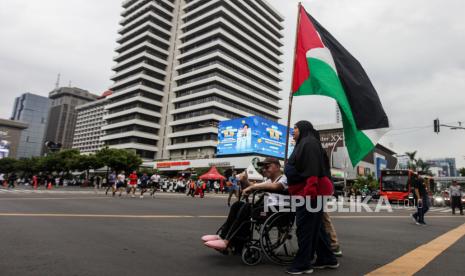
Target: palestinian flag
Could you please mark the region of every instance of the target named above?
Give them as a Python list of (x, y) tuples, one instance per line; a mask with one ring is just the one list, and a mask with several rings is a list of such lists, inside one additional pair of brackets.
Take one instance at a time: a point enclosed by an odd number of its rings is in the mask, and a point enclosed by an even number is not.
[(328, 96), (336, 100), (340, 109), (342, 116), (346, 146), (353, 166), (357, 164), (372, 150), (379, 140), (387, 131), (389, 127), (389, 122), (376, 91), (361, 65), (334, 37), (300, 6), (299, 17), (299, 23), (297, 31), (295, 61), (292, 89), (293, 96), (316, 95)]

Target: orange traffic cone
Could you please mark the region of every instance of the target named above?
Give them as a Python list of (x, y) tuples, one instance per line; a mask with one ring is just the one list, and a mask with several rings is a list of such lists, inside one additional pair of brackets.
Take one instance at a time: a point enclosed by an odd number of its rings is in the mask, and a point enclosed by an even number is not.
[(53, 189), (52, 188), (52, 186), (51, 182), (49, 182), (47, 188), (49, 190)]

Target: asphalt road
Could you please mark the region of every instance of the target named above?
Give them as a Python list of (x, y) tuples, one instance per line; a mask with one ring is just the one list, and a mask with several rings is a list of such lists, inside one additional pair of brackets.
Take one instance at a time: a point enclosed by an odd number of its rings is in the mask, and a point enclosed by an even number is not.
[[(91, 190), (81, 191), (69, 191), (55, 190), (50, 192), (14, 191), (0, 190), (0, 275), (112, 275), (259, 275), (284, 275), (285, 268), (264, 261), (255, 267), (243, 265), (239, 256), (225, 256), (203, 246), (199, 238), (204, 234), (214, 233), (229, 211), (224, 197), (209, 195), (203, 199), (171, 194), (158, 194), (154, 199), (147, 197), (143, 199), (126, 197), (112, 198)], [(341, 265), (339, 269), (315, 271), (314, 275), (364, 275), (392, 262), (398, 258), (465, 223), (465, 217), (451, 215), (439, 209), (432, 210), (427, 216), (428, 226), (416, 226), (409, 217), (410, 210), (395, 209), (393, 213), (340, 213), (332, 215), (341, 243), (344, 256), (339, 259)], [(462, 237), (421, 269), (416, 275), (464, 275), (465, 238)]]

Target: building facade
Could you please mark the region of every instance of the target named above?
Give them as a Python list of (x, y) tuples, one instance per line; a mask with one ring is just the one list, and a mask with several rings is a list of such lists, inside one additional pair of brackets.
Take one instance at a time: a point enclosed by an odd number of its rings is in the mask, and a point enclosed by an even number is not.
[(456, 159), (454, 158), (439, 158), (435, 159), (431, 159), (424, 161), (436, 170), (437, 170), (437, 176), (448, 177), (454, 177), (458, 176), (456, 164)]
[(108, 100), (104, 141), (109, 147), (131, 149), (143, 158), (160, 160), (214, 157), (217, 143), (217, 123), (222, 120), (256, 115), (277, 121), (279, 110), (281, 71), (283, 17), (265, 1), (183, 0), (128, 0), (123, 2), (123, 7), (119, 43), (116, 52), (112, 90), (114, 94)]
[(17, 151), (21, 136), (23, 130), (27, 129), (28, 125), (24, 123), (10, 120), (0, 119), (0, 159), (10, 157), (15, 158), (17, 155)]
[(104, 132), (103, 128), (107, 122), (103, 118), (107, 113), (105, 106), (107, 102), (107, 97), (111, 95), (112, 91), (108, 91), (103, 93), (103, 94), (98, 100), (82, 105), (76, 107), (77, 114), (77, 120), (74, 134), (73, 145), (73, 149), (77, 149), (82, 153), (87, 154), (94, 153), (103, 147), (104, 143), (101, 139), (105, 132)]
[(28, 128), (22, 131), (15, 158), (29, 158), (41, 155), (43, 146), (49, 108), (50, 104), (50, 100), (46, 97), (41, 96), (29, 93), (26, 93), (15, 99), (12, 115), (10, 119), (14, 121), (19, 121), (28, 125)]
[(376, 177), (379, 177), (380, 170), (385, 169), (396, 169), (398, 160), (395, 156), (396, 153), (390, 149), (378, 143), (373, 150), (367, 154), (367, 156), (354, 167), (353, 167), (349, 158), (348, 153), (343, 141), (344, 137), (342, 124), (330, 124), (328, 125), (318, 125), (314, 128), (319, 131), (322, 145), (327, 154), (330, 159), (331, 167), (338, 170), (345, 171), (347, 178), (354, 179), (358, 176), (372, 175)]
[(62, 87), (56, 89), (49, 93), (50, 105), (46, 130), (45, 141), (52, 141), (56, 143), (60, 143), (62, 145), (62, 149), (71, 149), (73, 143), (74, 131), (76, 126), (77, 116), (77, 112), (76, 107), (92, 101), (97, 100), (98, 96), (80, 88)]

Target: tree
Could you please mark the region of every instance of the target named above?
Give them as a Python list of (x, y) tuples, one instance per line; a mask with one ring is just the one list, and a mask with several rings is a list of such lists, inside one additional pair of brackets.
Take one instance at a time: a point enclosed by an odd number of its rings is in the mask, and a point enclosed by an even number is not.
[(78, 168), (78, 163), (80, 158), (80, 154), (79, 150), (73, 149), (69, 149), (71, 150), (63, 150), (55, 154), (58, 160), (58, 170), (63, 173), (63, 174), (75, 169), (77, 166)]
[(416, 167), (418, 172), (421, 172), (428, 175), (432, 175), (432, 173), (430, 169), (430, 164), (429, 164), (425, 162), (420, 158), (417, 160)]
[(360, 190), (365, 186), (367, 186), (371, 191), (379, 189), (379, 184), (377, 180), (375, 179), (373, 175), (369, 175), (365, 176), (358, 176), (353, 185), (353, 187), (356, 191)]
[(461, 168), (459, 170), (460, 175), (464, 177), (465, 177), (465, 167)]
[(0, 159), (0, 173), (4, 173), (8, 174), (17, 171), (17, 166), (18, 162), (16, 159), (12, 158), (2, 158), (4, 159)]
[(417, 167), (416, 162), (417, 164), (417, 161), (416, 157), (417, 151), (412, 151), (414, 152), (408, 152), (404, 153), (408, 156), (409, 159), (408, 166), (409, 169), (416, 171)]
[(142, 160), (135, 153), (131, 151), (120, 149), (113, 149), (106, 147), (96, 152), (96, 157), (106, 166), (112, 170), (117, 171), (123, 171), (123, 170), (127, 172), (133, 170), (138, 169), (141, 164), (142, 164)]
[(31, 158), (23, 158), (18, 160), (16, 166), (16, 170), (20, 172), (22, 172), (23, 176), (31, 176), (38, 172), (38, 163), (39, 158), (37, 157), (33, 157)]
[(81, 155), (76, 159), (75, 169), (81, 171), (86, 171), (86, 180), (88, 180), (89, 172), (89, 170), (93, 169), (94, 170), (101, 168), (104, 166), (103, 161), (100, 159), (95, 155)]

